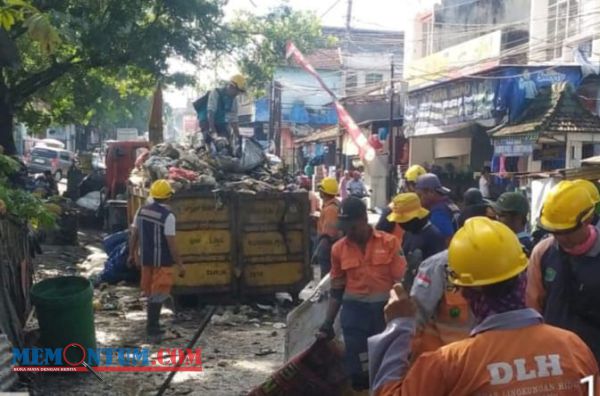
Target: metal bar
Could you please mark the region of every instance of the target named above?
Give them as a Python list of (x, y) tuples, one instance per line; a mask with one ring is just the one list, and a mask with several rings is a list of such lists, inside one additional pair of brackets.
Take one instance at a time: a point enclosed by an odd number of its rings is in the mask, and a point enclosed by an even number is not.
[[(208, 311), (201, 323), (197, 331), (186, 347), (186, 349), (192, 349), (200, 337), (216, 310), (216, 306), (208, 306)], [(178, 369), (183, 363), (185, 359), (178, 359), (174, 371), (170, 372), (168, 376), (159, 389), (156, 396), (162, 396), (168, 388), (172, 380), (176, 374)]]

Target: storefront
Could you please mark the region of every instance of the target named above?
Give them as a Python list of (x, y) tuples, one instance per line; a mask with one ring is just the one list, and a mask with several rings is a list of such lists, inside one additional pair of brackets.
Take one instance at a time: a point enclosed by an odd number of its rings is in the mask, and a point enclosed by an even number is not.
[(552, 171), (558, 169), (579, 167), (582, 159), (600, 154), (600, 118), (591, 112), (583, 103), (573, 87), (565, 82), (540, 89), (536, 97), (532, 99), (520, 118), (514, 122), (501, 125), (491, 131), (495, 158), (498, 158), (498, 168), (501, 173)]

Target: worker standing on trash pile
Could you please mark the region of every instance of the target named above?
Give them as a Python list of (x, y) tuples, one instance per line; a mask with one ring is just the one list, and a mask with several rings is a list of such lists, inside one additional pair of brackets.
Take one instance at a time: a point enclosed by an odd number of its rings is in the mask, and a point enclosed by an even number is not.
[(404, 191), (402, 192), (416, 192), (416, 182), (419, 177), (426, 174), (428, 172), (422, 166), (418, 165), (413, 165), (407, 169), (404, 175), (404, 179), (405, 183), (403, 187)]
[(403, 239), (402, 248), (404, 252), (408, 266), (402, 283), (407, 290), (411, 289), (416, 273), (422, 261), (439, 252), (446, 249), (445, 239), (436, 227), (429, 220), (430, 214), (428, 210), (422, 207), (419, 197), (414, 193), (403, 193), (398, 195), (394, 198), (392, 212), (388, 217), (388, 221), (397, 223), (405, 232)]
[(404, 275), (406, 264), (399, 240), (391, 235), (372, 229), (368, 222), (366, 205), (358, 198), (350, 197), (342, 202), (339, 215), (339, 225), (346, 235), (333, 246), (331, 256), (332, 262), (330, 299), (326, 318), (317, 334), (318, 338), (332, 339), (334, 335), (333, 324), (341, 306), (341, 324), (345, 346), (344, 359), (344, 366), (355, 390), (364, 390), (369, 388), (369, 380), (367, 350), (367, 338), (382, 331), (385, 327), (383, 311), (390, 289), (394, 283), (400, 281)]
[(446, 239), (447, 245), (458, 227), (458, 218), (460, 214), (460, 209), (452, 202), (448, 196), (450, 190), (442, 185), (438, 177), (435, 174), (429, 173), (418, 177), (415, 188), (421, 200), (422, 206), (429, 210), (431, 215), (430, 220), (438, 229)]
[(139, 269), (141, 265), (141, 289), (148, 299), (147, 308), (147, 334), (149, 342), (155, 343), (160, 341), (161, 335), (165, 332), (160, 329), (159, 321), (162, 304), (169, 298), (173, 280), (172, 265), (177, 264), (180, 278), (185, 275), (185, 270), (177, 248), (175, 239), (176, 231), (176, 218), (165, 203), (172, 197), (173, 191), (168, 181), (161, 178), (152, 184), (149, 192), (153, 202), (147, 204), (139, 209), (131, 226), (132, 230), (129, 243), (129, 257), (128, 262), (135, 264)]
[(598, 228), (591, 223), (594, 217), (595, 208), (599, 200), (597, 194), (590, 195), (591, 190), (580, 181), (562, 181), (550, 190), (543, 204), (539, 221), (540, 227), (551, 233), (551, 237), (542, 240), (533, 250), (528, 273), (527, 304), (541, 313), (547, 323), (572, 331), (579, 335), (593, 351), (597, 361), (600, 361), (600, 238)]
[(318, 220), (317, 227), (317, 241), (313, 259), (319, 265), (321, 278), (328, 274), (331, 268), (331, 249), (333, 245), (341, 236), (337, 226), (340, 203), (336, 197), (338, 193), (338, 182), (333, 178), (324, 178), (318, 186), (318, 188), (322, 202), (322, 206)]
[(415, 305), (401, 285), (395, 285), (385, 308), (387, 327), (384, 332), (369, 339), (369, 353), (373, 394), (377, 396), (408, 395), (412, 396), (529, 394), (588, 395), (587, 384), (579, 383), (585, 376), (598, 376), (598, 367), (590, 350), (576, 334), (545, 324), (539, 312), (525, 307), (525, 292), (527, 259), (515, 234), (503, 224), (484, 217), (476, 217), (467, 221), (454, 237), (449, 248), (450, 280), (460, 288), (477, 320), (470, 338), (450, 344), (419, 357), (409, 370), (410, 339), (415, 326)]
[(495, 212), (499, 221), (505, 224), (516, 234), (524, 249), (528, 257), (533, 249), (533, 239), (531, 235), (527, 230), (528, 218), (530, 209), (528, 200), (524, 195), (517, 192), (506, 192), (501, 195), (493, 206)]
[(228, 141), (231, 146), (236, 146), (240, 136), (238, 122), (238, 109), (237, 96), (246, 91), (246, 79), (243, 75), (235, 74), (224, 87), (213, 89), (195, 102), (194, 106), (197, 112), (199, 122), (204, 138), (206, 144), (212, 144), (218, 137), (223, 138)]

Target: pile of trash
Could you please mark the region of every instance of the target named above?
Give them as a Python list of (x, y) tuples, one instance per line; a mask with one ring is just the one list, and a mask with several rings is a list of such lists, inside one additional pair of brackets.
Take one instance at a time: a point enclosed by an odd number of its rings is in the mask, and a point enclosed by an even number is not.
[(103, 282), (111, 284), (116, 284), (122, 281), (131, 282), (137, 282), (139, 279), (139, 271), (129, 266), (127, 262), (128, 258), (128, 231), (121, 231), (105, 237), (102, 244), (108, 257), (103, 270), (100, 275), (99, 282)]
[(230, 155), (231, 151), (225, 139), (218, 139), (211, 149), (203, 145), (193, 148), (164, 143), (155, 146), (148, 152), (143, 153), (136, 162), (137, 166), (132, 172), (130, 180), (134, 185), (148, 185), (159, 179), (169, 179), (175, 191), (194, 189), (209, 189), (214, 192), (225, 191), (234, 191), (242, 193), (255, 194), (259, 192), (280, 192), (295, 189), (294, 180), (292, 176), (288, 174), (280, 159), (266, 155), (258, 142), (253, 139), (244, 138), (238, 150), (239, 156)]

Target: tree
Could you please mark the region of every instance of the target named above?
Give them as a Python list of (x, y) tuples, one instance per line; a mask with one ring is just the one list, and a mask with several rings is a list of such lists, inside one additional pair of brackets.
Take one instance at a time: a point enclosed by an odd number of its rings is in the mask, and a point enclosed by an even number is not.
[[(0, 145), (4, 146), (7, 153), (15, 153), (12, 129), (15, 115), (29, 122), (55, 120), (89, 121), (99, 114), (93, 114), (99, 106), (105, 110), (113, 109), (134, 92), (138, 97), (154, 86), (158, 78), (170, 79), (167, 61), (173, 55), (194, 63), (205, 51), (219, 51), (227, 48), (227, 31), (221, 27), (223, 0), (31, 0), (0, 0), (0, 48), (15, 46), (21, 62), (0, 62)], [(5, 24), (4, 10), (14, 9), (12, 24)], [(60, 35), (41, 35), (36, 29), (48, 31), (48, 26), (53, 26)], [(31, 27), (34, 15), (38, 22)], [(9, 40), (2, 40), (2, 34)]]
[(232, 23), (232, 29), (237, 40), (236, 44), (240, 49), (237, 61), (240, 68), (244, 74), (248, 76), (249, 84), (257, 95), (263, 94), (265, 86), (272, 80), (276, 67), (285, 63), (286, 43), (291, 40), (303, 53), (311, 53), (317, 48), (329, 47), (335, 43), (335, 39), (322, 34), (320, 20), (313, 12), (297, 11), (286, 5), (273, 9), (264, 16), (256, 16), (250, 13), (240, 13)]

